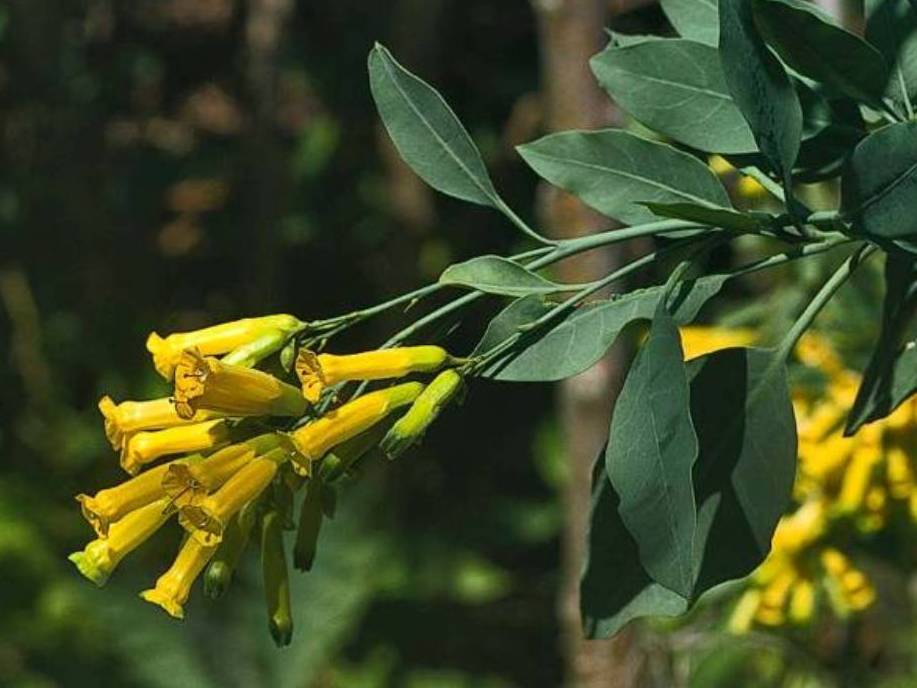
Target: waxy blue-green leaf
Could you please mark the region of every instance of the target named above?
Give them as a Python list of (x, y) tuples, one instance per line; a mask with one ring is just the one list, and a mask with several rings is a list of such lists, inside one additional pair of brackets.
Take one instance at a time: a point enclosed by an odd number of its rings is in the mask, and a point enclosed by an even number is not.
[(841, 207), (846, 216), (853, 220), (855, 234), (879, 240), (905, 239), (917, 236), (917, 121), (889, 125), (870, 134), (855, 147), (842, 174), (842, 194)]
[(646, 42), (620, 47), (610, 46), (590, 60), (590, 65), (599, 83), (623, 109), (649, 128), (684, 144), (703, 151), (733, 154), (756, 152), (757, 146), (753, 134), (729, 91), (716, 48), (689, 40), (672, 39)]
[(714, 47), (718, 45), (719, 28), (717, 0), (660, 0), (663, 11), (673, 26), (682, 37), (698, 41)]
[(889, 253), (886, 260), (885, 275), (886, 292), (883, 303), (883, 316), (879, 336), (870, 360), (864, 372), (862, 381), (846, 423), (845, 434), (852, 435), (864, 424), (885, 418), (917, 391), (917, 344), (909, 340), (914, 337), (914, 322), (917, 311), (917, 265), (912, 258)]
[(591, 132), (570, 131), (554, 134), (518, 147), (518, 151), (530, 166), (544, 179), (576, 196), (585, 203), (603, 214), (631, 225), (652, 221), (655, 215), (641, 204), (647, 202), (673, 203), (685, 202), (714, 207), (730, 207), (728, 196), (722, 185), (710, 169), (695, 158), (664, 144), (648, 140), (622, 130), (603, 130)]
[(811, 3), (798, 0), (754, 0), (757, 23), (767, 43), (773, 47), (788, 65), (803, 75), (822, 83), (864, 103), (879, 104), (889, 78), (887, 64), (879, 51), (857, 36), (845, 30)]
[(487, 293), (510, 296), (525, 296), (531, 294), (542, 294), (557, 293), (571, 288), (550, 281), (514, 262), (502, 257), (491, 255), (477, 257), (461, 263), (450, 266), (440, 275), (439, 283), (470, 287)]
[(500, 207), (501, 201), (490, 179), (478, 149), (456, 115), (438, 92), (428, 84), (401, 66), (384, 46), (377, 44), (370, 53), (368, 63), (371, 91), (384, 125), (403, 159), (429, 185), (445, 194), (477, 204)]
[(769, 216), (765, 215), (761, 219), (750, 213), (727, 208), (712, 208), (700, 205), (687, 203), (647, 203), (645, 204), (656, 216), (692, 221), (712, 227), (717, 227), (741, 233), (753, 233), (764, 227), (763, 220)]
[(758, 32), (752, 10), (751, 0), (719, 0), (720, 35), (719, 54), (725, 80), (733, 99), (749, 125), (759, 148), (771, 167), (783, 181), (785, 187), (790, 187), (790, 174), (799, 151), (803, 120), (800, 102), (792, 83), (783, 66), (767, 47)]
[(696, 557), (696, 578), (691, 598), (695, 599), (717, 584), (747, 575), (762, 562), (770, 550), (771, 539), (779, 519), (788, 507), (795, 475), (797, 442), (795, 422), (784, 364), (772, 350), (749, 348), (728, 348), (699, 357), (687, 362), (693, 425), (698, 439), (699, 451), (693, 474), (697, 516), (697, 529), (694, 542)]
[(881, 52), (891, 70), (886, 92), (896, 103), (900, 114), (907, 115), (907, 109), (905, 102), (910, 99), (912, 107), (917, 99), (917, 5), (904, 0), (865, 0), (866, 25), (865, 38)]
[(584, 632), (590, 639), (611, 637), (633, 619), (649, 616), (676, 616), (685, 612), (689, 606), (687, 600), (676, 593), (653, 581), (641, 564), (637, 546), (619, 514), (620, 498), (605, 474), (604, 450), (597, 460), (593, 473), (593, 488), (586, 561), (580, 585), (580, 603)]
[(612, 486), (620, 497), (619, 512), (625, 525), (637, 544), (641, 564), (653, 580), (685, 598), (691, 595), (694, 585), (694, 541), (696, 517), (691, 474), (698, 451), (698, 442), (691, 422), (688, 384), (678, 327), (660, 300), (646, 340), (634, 360), (615, 405), (605, 457), (605, 468)]
[[(517, 350), (498, 358), (482, 372), (483, 376), (493, 379), (518, 382), (556, 381), (578, 374), (595, 364), (607, 351), (625, 327), (637, 320), (653, 318), (663, 287), (652, 287), (647, 289), (637, 290), (610, 300), (591, 303), (573, 310), (542, 330), (533, 331)], [(549, 308), (535, 295), (513, 302), (492, 320), (473, 355), (492, 349), (510, 334), (543, 316)], [(669, 310), (680, 325), (691, 322), (705, 303), (719, 292), (729, 275), (712, 275), (678, 284), (669, 302)]]

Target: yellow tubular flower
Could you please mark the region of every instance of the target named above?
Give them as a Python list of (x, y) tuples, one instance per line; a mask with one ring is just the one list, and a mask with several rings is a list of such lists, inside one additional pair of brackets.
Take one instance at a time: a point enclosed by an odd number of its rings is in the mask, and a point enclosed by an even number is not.
[(154, 588), (141, 592), (140, 596), (145, 600), (158, 605), (174, 618), (184, 619), (183, 605), (187, 600), (194, 582), (216, 550), (216, 546), (204, 546), (192, 537), (188, 537), (183, 544), (172, 566), (162, 575), (157, 580)]
[(692, 359), (723, 348), (740, 347), (751, 345), (756, 339), (756, 334), (753, 330), (740, 328), (731, 329), (715, 327), (697, 326), (688, 326), (679, 328), (685, 360)]
[(859, 447), (855, 450), (844, 474), (840, 492), (837, 498), (837, 506), (842, 513), (852, 513), (858, 511), (862, 506), (865, 500), (874, 468), (880, 458), (878, 450), (871, 446), (867, 445)]
[(806, 332), (800, 339), (795, 349), (795, 353), (800, 362), (807, 366), (819, 369), (831, 377), (839, 375), (845, 370), (843, 363), (826, 338), (814, 332)]
[(176, 506), (181, 507), (194, 504), (222, 485), (243, 467), (256, 457), (264, 454), (288, 442), (281, 434), (269, 433), (221, 449), (200, 462), (188, 463), (177, 461), (169, 465), (168, 471), (162, 480), (162, 489), (173, 499)]
[(289, 458), (289, 451), (282, 449), (275, 449), (263, 456), (251, 460), (217, 490), (196, 504), (182, 507), (180, 511), (180, 522), (190, 533), (192, 538), (207, 546), (219, 544), (229, 520), (247, 503), (259, 495), (271, 482), (277, 472), (279, 464)]
[(256, 416), (263, 415), (296, 416), (303, 414), (308, 406), (297, 388), (281, 381), (265, 372), (223, 363), (214, 358), (204, 357), (197, 348), (184, 351), (176, 368), (174, 396), (177, 413), (182, 418), (191, 417), (201, 408), (233, 416)]
[(792, 567), (788, 566), (765, 588), (762, 594), (761, 604), (757, 611), (756, 620), (765, 625), (776, 626), (783, 624), (785, 620), (785, 605), (791, 589), (798, 576), (797, 572)]
[(760, 590), (754, 589), (749, 589), (744, 592), (735, 607), (729, 619), (728, 626), (729, 631), (735, 634), (742, 634), (747, 632), (751, 627), (760, 604), (761, 598), (761, 594)]
[(439, 346), (418, 346), (378, 350), (350, 355), (317, 354), (306, 349), (300, 350), (294, 367), (302, 384), (303, 395), (311, 402), (316, 402), (325, 388), (343, 381), (360, 380), (376, 380), (402, 377), (413, 372), (434, 372), (451, 360), (449, 354)]
[(116, 405), (109, 396), (104, 396), (99, 402), (98, 406), (104, 418), (106, 436), (115, 450), (120, 450), (131, 434), (143, 430), (168, 428), (211, 419), (217, 415), (204, 411), (200, 412), (190, 419), (180, 418), (170, 397), (144, 401), (124, 401)]
[(755, 179), (748, 176), (742, 176), (736, 183), (735, 188), (739, 197), (749, 200), (756, 200), (767, 196), (769, 192)]
[(98, 535), (103, 538), (107, 536), (110, 526), (129, 513), (165, 495), (162, 483), (173, 462), (155, 467), (136, 476), (114, 487), (101, 490), (92, 496), (81, 494), (76, 497), (81, 506), (83, 515), (92, 526)]
[(914, 470), (908, 453), (901, 446), (891, 446), (886, 451), (886, 478), (891, 496), (897, 499), (906, 499), (914, 492), (915, 483)]
[(99, 586), (104, 585), (113, 571), (122, 559), (146, 540), (169, 518), (172, 512), (168, 499), (162, 498), (130, 512), (111, 527), (107, 537), (101, 537), (87, 544), (82, 551), (72, 553), (69, 558), (84, 576)]
[(166, 379), (171, 380), (184, 350), (193, 347), (205, 355), (223, 354), (248, 344), (269, 333), (281, 332), (288, 337), (307, 326), (293, 316), (283, 314), (238, 320), (194, 331), (172, 334), (164, 338), (151, 332), (145, 346), (153, 356), (155, 368)]
[(726, 176), (735, 170), (731, 163), (721, 156), (717, 155), (709, 156), (708, 163), (709, 168), (717, 175), (721, 177)]
[(815, 541), (824, 533), (826, 521), (826, 513), (825, 504), (819, 500), (814, 500), (805, 503), (791, 515), (782, 518), (778, 524), (772, 539), (772, 547), (775, 552), (786, 554), (793, 554)]
[(812, 581), (808, 579), (802, 578), (792, 588), (789, 605), (789, 616), (791, 621), (796, 624), (802, 625), (808, 623), (813, 617), (815, 606), (815, 587)]
[(321, 458), (328, 450), (370, 428), (383, 419), (394, 409), (412, 403), (420, 394), (425, 387), (421, 383), (410, 382), (369, 393), (349, 402), (295, 431), (291, 435), (295, 446), (301, 456), (293, 456), (294, 464), (308, 471), (311, 463)]
[(145, 431), (136, 433), (126, 443), (121, 454), (121, 466), (130, 474), (136, 474), (143, 465), (150, 463), (163, 456), (174, 454), (196, 452), (215, 449), (228, 443), (231, 438), (230, 428), (227, 421), (222, 419), (155, 431)]

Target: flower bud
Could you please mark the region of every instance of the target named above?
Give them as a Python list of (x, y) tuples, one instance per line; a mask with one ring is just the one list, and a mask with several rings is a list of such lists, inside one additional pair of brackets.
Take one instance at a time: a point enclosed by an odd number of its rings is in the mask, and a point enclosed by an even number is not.
[(378, 350), (348, 355), (317, 354), (307, 349), (300, 349), (295, 364), (297, 374), (302, 384), (303, 395), (311, 402), (315, 403), (326, 388), (340, 382), (356, 380), (376, 380), (402, 377), (410, 373), (436, 371), (450, 360), (449, 354), (439, 346), (418, 346)]
[(177, 413), (181, 418), (192, 417), (200, 408), (232, 416), (256, 416), (263, 415), (298, 416), (305, 412), (307, 403), (296, 388), (262, 371), (223, 363), (214, 358), (204, 357), (196, 348), (183, 351), (176, 368), (174, 396)]
[(288, 646), (292, 640), (293, 626), (289, 578), (283, 543), (281, 515), (272, 510), (263, 515), (261, 526), (261, 557), (263, 584), (270, 632), (275, 644), (279, 647)]
[(333, 483), (352, 470), (355, 465), (372, 449), (377, 446), (389, 429), (390, 423), (380, 422), (369, 429), (339, 444), (321, 459), (319, 470), (323, 482), (327, 484)]
[(428, 427), (433, 423), (440, 413), (462, 388), (462, 376), (452, 368), (442, 372), (429, 384), (413, 403), (409, 410), (392, 427), (380, 443), (380, 448), (389, 459), (394, 459), (422, 438)]
[(305, 485), (305, 494), (301, 506), (293, 557), (294, 567), (301, 571), (307, 571), (311, 570), (316, 552), (318, 539), (323, 517), (322, 501), (323, 483), (319, 476), (315, 476)]
[(204, 594), (211, 599), (216, 599), (223, 595), (230, 585), (235, 569), (248, 542), (256, 517), (257, 499), (245, 505), (236, 516), (231, 519), (223, 538), (204, 575)]
[(185, 349), (196, 347), (203, 355), (216, 355), (228, 353), (253, 342), (266, 335), (281, 332), (287, 337), (303, 329), (306, 325), (291, 315), (273, 315), (238, 320), (194, 331), (172, 334), (164, 338), (155, 333), (150, 334), (146, 344), (148, 351), (152, 353), (156, 370), (167, 379), (171, 379)]

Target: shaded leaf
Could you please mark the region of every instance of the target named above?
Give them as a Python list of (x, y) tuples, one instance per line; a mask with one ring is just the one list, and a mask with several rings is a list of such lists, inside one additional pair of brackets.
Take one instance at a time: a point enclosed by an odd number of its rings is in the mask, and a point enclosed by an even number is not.
[(587, 557), (580, 586), (580, 604), (585, 635), (592, 639), (609, 637), (615, 634), (632, 619), (651, 615), (676, 616), (685, 612), (689, 604), (684, 598), (652, 580), (640, 562), (637, 545), (625, 526), (618, 511), (620, 498), (605, 473), (603, 456), (599, 456), (593, 474), (593, 490), (587, 547)]
[(499, 207), (500, 201), (478, 150), (468, 133), (441, 95), (432, 87), (401, 66), (384, 46), (377, 44), (370, 53), (368, 63), (371, 91), (381, 118), (402, 158), (429, 185), (445, 194), (478, 204)]
[(640, 203), (647, 201), (667, 203), (686, 202), (713, 207), (730, 207), (726, 191), (711, 170), (695, 158), (664, 144), (651, 141), (620, 130), (603, 130), (592, 132), (565, 132), (554, 134), (518, 147), (520, 154), (537, 173), (552, 184), (570, 192), (603, 214), (629, 224), (637, 224), (654, 220), (653, 214)]
[(784, 182), (784, 186), (789, 187), (790, 174), (798, 153), (802, 131), (802, 112), (798, 96), (784, 68), (763, 42), (756, 27), (750, 0), (720, 0), (720, 34), (719, 51), (721, 64), (729, 92), (751, 128), (759, 149), (773, 169)]
[(438, 279), (440, 283), (471, 287), (487, 293), (510, 296), (524, 296), (530, 294), (541, 294), (554, 293), (571, 288), (550, 281), (514, 262), (498, 256), (487, 255), (477, 257), (462, 263), (449, 266)]
[[(640, 43), (623, 47), (608, 47), (590, 60), (590, 65), (600, 84), (622, 108), (646, 126), (677, 141), (700, 150), (730, 154), (755, 152), (757, 146), (752, 132), (731, 95), (715, 48), (689, 40), (672, 39)], [(687, 0), (699, 4), (700, 0)]]
[(656, 216), (687, 220), (698, 223), (744, 233), (750, 233), (758, 231), (762, 225), (758, 218), (748, 213), (726, 208), (715, 208), (687, 203), (645, 203), (646, 207), (650, 209)]
[(716, 47), (718, 42), (719, 28), (717, 0), (660, 0), (663, 11), (670, 22), (682, 37), (694, 40)]
[(905, 122), (886, 126), (870, 134), (856, 146), (843, 172), (841, 206), (844, 213), (854, 220), (854, 232), (876, 240), (901, 239), (917, 235), (917, 122)]
[(789, 505), (795, 475), (797, 442), (795, 421), (783, 362), (770, 350), (747, 348), (728, 348), (688, 361), (687, 368), (691, 400), (691, 413), (700, 451), (693, 472), (697, 516), (697, 530), (695, 539), (696, 577), (692, 599), (725, 580), (744, 577), (760, 564), (770, 550), (771, 539), (779, 519)]
[(874, 104), (880, 103), (888, 78), (888, 68), (882, 55), (864, 40), (842, 28), (812, 4), (798, 0), (754, 0), (757, 23), (765, 39), (778, 53), (788, 65), (800, 73), (861, 101)]
[(891, 69), (886, 92), (898, 105), (901, 112), (906, 113), (904, 103), (907, 98), (917, 99), (917, 6), (905, 0), (865, 0), (866, 25), (865, 32), (866, 39), (881, 52)]
[(685, 598), (691, 595), (694, 582), (694, 536), (696, 518), (691, 476), (699, 445), (690, 418), (688, 386), (679, 332), (676, 323), (661, 304), (656, 311), (646, 340), (634, 360), (615, 405), (605, 457), (606, 472), (620, 499), (618, 512), (638, 546), (640, 562), (652, 579)]
[[(663, 288), (659, 286), (632, 292), (611, 300), (595, 302), (573, 310), (555, 323), (535, 333), (516, 351), (499, 358), (482, 372), (485, 377), (507, 381), (555, 381), (575, 375), (589, 368), (603, 356), (626, 326), (636, 320), (652, 318)], [(536, 295), (514, 302), (492, 320), (474, 353), (478, 354), (492, 348), (510, 333), (544, 315), (548, 310)], [(679, 324), (691, 322), (705, 302), (718, 293), (730, 275), (712, 275), (678, 284), (668, 307)]]
[(917, 346), (906, 343), (908, 327), (917, 311), (917, 266), (912, 258), (899, 256), (892, 253), (887, 256), (885, 271), (886, 292), (884, 298), (881, 330), (871, 358), (865, 370), (861, 384), (846, 423), (845, 434), (852, 435), (864, 424), (885, 418), (917, 391)]

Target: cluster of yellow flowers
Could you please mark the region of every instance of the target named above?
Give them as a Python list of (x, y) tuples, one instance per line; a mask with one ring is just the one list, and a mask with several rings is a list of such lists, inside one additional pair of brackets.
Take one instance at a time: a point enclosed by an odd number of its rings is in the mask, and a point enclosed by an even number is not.
[[(108, 438), (119, 455), (122, 468), (133, 477), (118, 485), (76, 498), (98, 537), (70, 557), (81, 573), (101, 587), (119, 563), (174, 515), (187, 534), (173, 564), (142, 597), (180, 619), (193, 583), (205, 568), (205, 594), (216, 598), (225, 591), (252, 532), (260, 534), (262, 569), (271, 632), (278, 645), (289, 644), (292, 634), (289, 587), (282, 530), (295, 528), (291, 512), (294, 492), (304, 490), (293, 556), (294, 566), (305, 571), (311, 568), (323, 515), (331, 512), (334, 496), (328, 487), (377, 446), (387, 458), (395, 458), (420, 439), (441, 410), (462, 388), (462, 376), (453, 366), (456, 362), (444, 349), (434, 346), (401, 347), (340, 356), (300, 348), (288, 362), (301, 383), (297, 386), (253, 366), (294, 344), (308, 326), (290, 315), (274, 315), (231, 322), (200, 330), (161, 337), (153, 332), (146, 343), (158, 372), (175, 386), (172, 397), (115, 404), (107, 395), (99, 402)], [(428, 385), (414, 380), (369, 392), (338, 405), (334, 389), (338, 383), (401, 378), (414, 373), (439, 373)]]
[(912, 527), (917, 525), (917, 486), (914, 455), (917, 448), (917, 399), (907, 401), (885, 419), (865, 426), (854, 436), (844, 437), (844, 423), (859, 386), (859, 375), (847, 369), (826, 339), (811, 332), (802, 338), (795, 352), (801, 364), (819, 370), (827, 380), (824, 390), (801, 388), (793, 392), (799, 442), (799, 461), (794, 492), (795, 510), (781, 520), (772, 541), (772, 553), (747, 581), (747, 588), (738, 601), (728, 624), (734, 632), (745, 632), (756, 624), (763, 626), (806, 625), (813, 620), (822, 601), (841, 618), (870, 607), (877, 595), (871, 580), (842, 550), (859, 535), (867, 535), (884, 528), (893, 516), (902, 518)]

